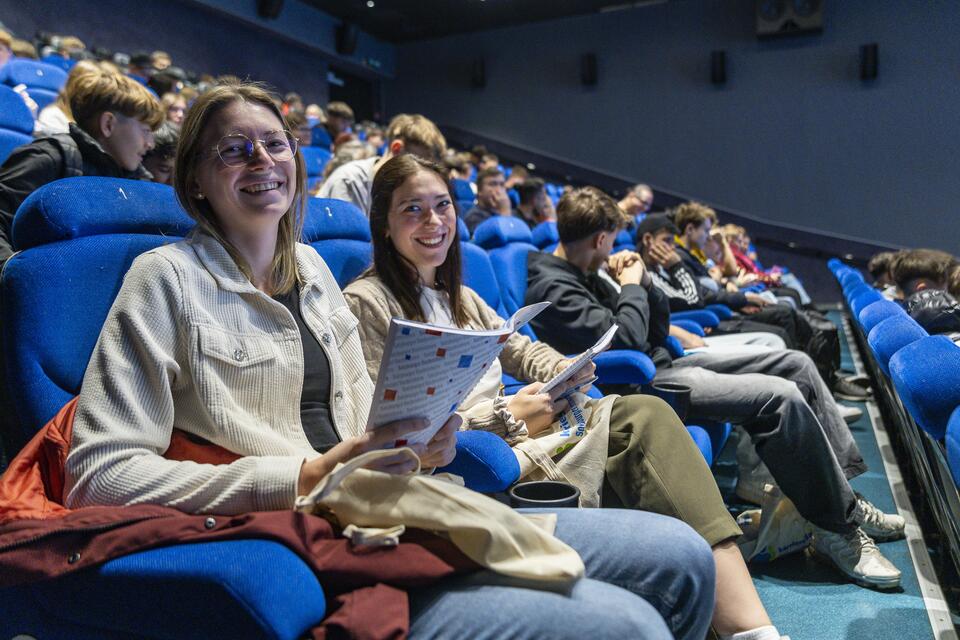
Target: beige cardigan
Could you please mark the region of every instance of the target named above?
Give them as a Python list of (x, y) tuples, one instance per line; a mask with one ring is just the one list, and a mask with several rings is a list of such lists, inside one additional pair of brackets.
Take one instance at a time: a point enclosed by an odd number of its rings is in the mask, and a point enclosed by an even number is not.
[[(545, 478), (570, 482), (581, 488), (581, 507), (599, 507), (599, 497), (607, 454), (610, 408), (616, 396), (586, 401), (589, 426), (587, 436), (572, 449), (554, 459), (537, 443), (537, 437), (527, 438), (525, 425), (514, 418), (506, 408), (506, 399), (501, 395), (477, 403), (464, 413), (464, 429), (480, 429), (495, 433), (505, 438), (517, 455), (523, 479), (532, 480)], [(405, 317), (399, 301), (377, 276), (369, 276), (354, 281), (343, 292), (351, 309), (360, 321), (360, 337), (370, 379), (376, 381), (391, 317)], [(545, 343), (532, 341), (522, 334), (515, 333), (508, 340), (499, 358), (504, 371), (520, 381), (545, 382), (551, 378), (565, 357)], [(470, 288), (462, 287), (462, 297), (468, 328), (481, 330), (500, 328), (505, 321)]]
[[(241, 272), (220, 243), (200, 232), (185, 240), (147, 252), (133, 262), (105, 322), (83, 379), (66, 471), (66, 500), (69, 507), (147, 503), (171, 506), (188, 512), (235, 513), (293, 508), (301, 464), (316, 456), (303, 431), (299, 411), (304, 368), (302, 344), (297, 324), (286, 307), (255, 288)], [(302, 280), (300, 302), (304, 320), (325, 351), (331, 368), (331, 410), (334, 426), (342, 439), (363, 434), (373, 387), (366, 373), (355, 319), (330, 271), (312, 247), (297, 245), (297, 261)], [(203, 438), (244, 457), (230, 464), (208, 465), (162, 459), (175, 427)]]

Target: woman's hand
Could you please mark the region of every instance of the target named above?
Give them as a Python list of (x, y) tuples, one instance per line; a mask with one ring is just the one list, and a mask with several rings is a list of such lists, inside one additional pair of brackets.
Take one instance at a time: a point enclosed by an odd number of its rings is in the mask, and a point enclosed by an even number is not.
[[(428, 422), (424, 419), (409, 419), (391, 423), (367, 432), (360, 436), (344, 440), (319, 457), (302, 464), (298, 484), (298, 495), (307, 495), (320, 480), (333, 470), (338, 463), (345, 462), (366, 452), (404, 445), (405, 436), (428, 427)], [(397, 454), (371, 462), (366, 468), (396, 474), (411, 473), (416, 467), (415, 461), (404, 455)], [(422, 456), (428, 452), (429, 446), (415, 444), (409, 446), (418, 456)], [(435, 446), (433, 456), (441, 449)]]
[(422, 467), (429, 468), (436, 468), (446, 466), (452, 462), (456, 454), (456, 434), (463, 422), (461, 415), (453, 414), (434, 436), (427, 445), (426, 450), (420, 457)]
[[(595, 363), (591, 360), (584, 365), (577, 374), (564, 385), (564, 390), (583, 386), (588, 381), (595, 377), (596, 367)], [(555, 370), (555, 375), (560, 373), (572, 364), (576, 360), (573, 358), (567, 358), (557, 364)], [(585, 392), (591, 387), (585, 386), (579, 391)]]
[(525, 422), (529, 436), (533, 436), (543, 431), (552, 424), (556, 416), (568, 407), (567, 401), (558, 399), (568, 387), (565, 385), (561, 385), (550, 393), (539, 393), (544, 384), (537, 382), (523, 388), (515, 395), (510, 398), (507, 404), (507, 408), (514, 417)]

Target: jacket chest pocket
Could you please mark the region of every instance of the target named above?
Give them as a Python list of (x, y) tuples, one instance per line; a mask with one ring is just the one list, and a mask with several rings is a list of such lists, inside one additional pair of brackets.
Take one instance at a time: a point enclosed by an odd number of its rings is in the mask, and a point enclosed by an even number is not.
[(225, 419), (234, 411), (262, 413), (266, 399), (275, 396), (269, 389), (274, 386), (271, 382), (276, 375), (277, 346), (271, 340), (262, 336), (229, 332), (222, 329), (202, 325), (197, 327), (197, 358), (195, 375), (198, 391), (218, 420)]

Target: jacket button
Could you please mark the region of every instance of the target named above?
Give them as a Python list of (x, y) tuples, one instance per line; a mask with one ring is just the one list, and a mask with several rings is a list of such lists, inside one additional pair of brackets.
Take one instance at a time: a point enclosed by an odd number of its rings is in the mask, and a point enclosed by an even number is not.
[(234, 351), (233, 355), (236, 361), (243, 362), (247, 357), (246, 352), (242, 349), (239, 348)]
[(331, 342), (331, 335), (328, 333), (324, 333), (321, 338), (323, 343), (329, 345)]
[(212, 517), (207, 517), (204, 522), (204, 525), (207, 530), (214, 528), (216, 525), (216, 520)]
[(342, 391), (337, 391), (335, 394), (335, 399), (338, 400), (342, 400), (343, 396), (344, 395)]
[(80, 560), (82, 555), (78, 552), (76, 552), (71, 554), (68, 558), (68, 563), (70, 564), (74, 564)]

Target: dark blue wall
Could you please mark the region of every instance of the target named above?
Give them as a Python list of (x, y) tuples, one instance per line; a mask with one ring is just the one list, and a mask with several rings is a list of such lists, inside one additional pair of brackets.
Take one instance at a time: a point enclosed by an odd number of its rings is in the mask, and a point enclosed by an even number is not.
[[(574, 161), (763, 217), (889, 243), (927, 245), (960, 251), (960, 226), (955, 223), (960, 194), (957, 163), (960, 140), (960, 3), (954, 1), (892, 2), (869, 0), (826, 0), (825, 32), (819, 36), (761, 44), (754, 35), (753, 0), (674, 0), (663, 4), (399, 46), (397, 81), (385, 84), (388, 112), (419, 111), (438, 121)], [(879, 79), (868, 85), (859, 80), (858, 46), (870, 42), (879, 43)], [(590, 50), (598, 54), (600, 83), (595, 89), (579, 85), (579, 57)], [(726, 50), (729, 82), (720, 89), (709, 84), (709, 55), (714, 48)], [(470, 88), (470, 60), (481, 55), (486, 58), (487, 88)]]
[(361, 32), (355, 55), (342, 57), (335, 53), (334, 30), (338, 20), (296, 0), (287, 0), (278, 20), (265, 20), (256, 16), (256, 0), (89, 0), (0, 0), (0, 20), (19, 35), (30, 37), (38, 30), (77, 35), (89, 46), (102, 46), (126, 52), (161, 49), (169, 52), (177, 66), (214, 75), (231, 74), (268, 82), (282, 92), (297, 91), (310, 101), (326, 102), (328, 62), (358, 74), (374, 77), (393, 74), (395, 64), (395, 48)]

